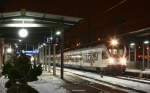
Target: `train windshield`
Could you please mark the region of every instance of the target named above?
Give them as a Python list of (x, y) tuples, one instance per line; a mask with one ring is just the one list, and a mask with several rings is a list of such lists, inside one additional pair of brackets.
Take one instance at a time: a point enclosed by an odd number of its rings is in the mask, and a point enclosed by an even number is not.
[(118, 46), (120, 47), (108, 48), (108, 49), (111, 56), (113, 56), (120, 57), (125, 56), (125, 48), (122, 46)]

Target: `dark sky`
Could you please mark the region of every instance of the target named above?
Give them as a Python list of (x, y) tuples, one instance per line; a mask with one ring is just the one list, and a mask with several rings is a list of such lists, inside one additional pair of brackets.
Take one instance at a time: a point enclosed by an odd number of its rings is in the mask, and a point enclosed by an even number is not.
[(82, 41), (86, 41), (85, 39), (96, 40), (99, 37), (111, 36), (114, 34), (120, 34), (129, 32), (137, 30), (148, 27), (150, 26), (150, 0), (0, 0), (0, 11), (3, 12), (15, 11), (23, 9), (25, 9), (28, 11), (42, 12), (54, 14), (64, 15), (68, 16), (81, 17), (86, 19), (82, 22), (70, 32), (66, 33), (66, 38), (68, 39), (72, 38), (70, 41), (72, 42), (73, 38), (75, 42)]

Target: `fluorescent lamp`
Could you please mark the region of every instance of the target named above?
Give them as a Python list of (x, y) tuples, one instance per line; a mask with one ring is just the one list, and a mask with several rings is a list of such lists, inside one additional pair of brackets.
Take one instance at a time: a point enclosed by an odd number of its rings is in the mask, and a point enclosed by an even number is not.
[(145, 42), (144, 40), (144, 44), (149, 44), (150, 43), (147, 39)]
[(32, 22), (36, 20), (32, 19), (27, 19), (23, 18), (19, 18), (17, 19), (11, 19), (14, 21), (28, 21)]
[(10, 24), (6, 24), (5, 26), (8, 27), (40, 27), (42, 25), (38, 24), (28, 23), (29, 24), (25, 23), (23, 24), (21, 23), (14, 23)]

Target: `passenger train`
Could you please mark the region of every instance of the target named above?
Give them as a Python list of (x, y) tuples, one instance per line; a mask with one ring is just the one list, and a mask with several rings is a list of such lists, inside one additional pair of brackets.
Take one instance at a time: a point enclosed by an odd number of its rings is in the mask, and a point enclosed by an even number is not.
[[(106, 73), (117, 74), (121, 74), (125, 72), (126, 66), (126, 60), (127, 62), (126, 53), (126, 49), (124, 47), (110, 48), (103, 44), (92, 47), (85, 48), (69, 51), (65, 52), (64, 55), (64, 66), (74, 68), (89, 70), (96, 71), (100, 71)], [(59, 53), (56, 57), (57, 61), (56, 61), (60, 66), (60, 55)]]

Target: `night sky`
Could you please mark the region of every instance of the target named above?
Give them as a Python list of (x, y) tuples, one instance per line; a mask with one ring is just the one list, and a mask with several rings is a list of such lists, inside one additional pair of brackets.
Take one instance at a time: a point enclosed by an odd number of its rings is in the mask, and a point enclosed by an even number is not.
[(83, 21), (73, 29), (69, 32), (66, 32), (65, 37), (66, 40), (67, 38), (67, 42), (71, 42), (73, 44), (79, 42), (90, 42), (96, 40), (97, 40), (98, 37), (103, 38), (107, 36), (111, 36), (115, 34), (121, 34), (137, 30), (148, 27), (150, 26), (150, 0), (0, 0), (0, 12), (18, 11), (22, 9), (26, 9), (28, 11), (42, 12), (46, 13), (62, 15), (77, 17), (81, 17), (85, 19), (84, 21)]

